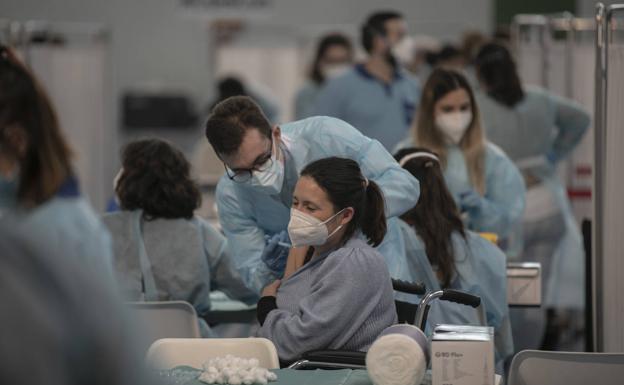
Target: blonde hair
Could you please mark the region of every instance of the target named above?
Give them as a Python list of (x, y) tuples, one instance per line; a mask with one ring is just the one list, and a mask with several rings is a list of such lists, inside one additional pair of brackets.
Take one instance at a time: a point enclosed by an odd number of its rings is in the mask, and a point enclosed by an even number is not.
[(444, 170), (447, 165), (447, 147), (446, 140), (435, 124), (434, 110), (437, 102), (450, 92), (463, 88), (469, 95), (473, 117), (471, 122), (459, 145), (464, 156), (471, 184), (480, 195), (485, 195), (485, 138), (481, 123), (478, 107), (472, 90), (465, 77), (456, 71), (445, 69), (437, 69), (432, 72), (425, 85), (415, 121), (412, 128), (413, 129), (415, 145), (424, 147), (438, 154)]

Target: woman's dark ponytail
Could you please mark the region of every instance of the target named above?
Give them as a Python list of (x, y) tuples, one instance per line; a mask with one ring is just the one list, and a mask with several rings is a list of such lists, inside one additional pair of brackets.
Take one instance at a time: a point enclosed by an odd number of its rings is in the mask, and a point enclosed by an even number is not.
[[(466, 235), (461, 217), (453, 198), (446, 185), (439, 160), (434, 160), (431, 156), (438, 157), (432, 152), (423, 148), (408, 148), (398, 152), (394, 157), (401, 163), (403, 167), (419, 180), (421, 188), (420, 195), (416, 206), (402, 215), (401, 219), (412, 226), (425, 245), (425, 251), (431, 264), (436, 266), (441, 276), (441, 288), (449, 288), (456, 273), (455, 254), (452, 235), (456, 233), (460, 235), (465, 239)], [(423, 156), (408, 158), (409, 156), (420, 152)]]
[(521, 82), (515, 63), (509, 51), (505, 46), (495, 43), (488, 43), (481, 48), (475, 60), (475, 64), (479, 80), (485, 84), (488, 95), (496, 101), (509, 107), (513, 107), (524, 99), (525, 94)]
[(369, 244), (375, 247), (379, 245), (384, 239), (387, 229), (385, 214), (385, 203), (382, 191), (376, 183), (365, 178), (362, 174), (358, 163), (351, 159), (331, 157), (314, 161), (305, 167), (300, 176), (310, 176), (327, 194), (329, 199), (333, 204), (336, 212), (352, 206), (354, 210), (354, 216), (347, 226), (342, 241), (345, 242), (352, 237), (359, 229), (369, 239)]
[(387, 231), (387, 227), (385, 211), (385, 203), (382, 191), (378, 185), (373, 181), (368, 180), (367, 183), (365, 197), (365, 201), (363, 205), (364, 212), (360, 219), (361, 219), (360, 226), (364, 234), (369, 240), (372, 246), (375, 247), (379, 245), (383, 240)]

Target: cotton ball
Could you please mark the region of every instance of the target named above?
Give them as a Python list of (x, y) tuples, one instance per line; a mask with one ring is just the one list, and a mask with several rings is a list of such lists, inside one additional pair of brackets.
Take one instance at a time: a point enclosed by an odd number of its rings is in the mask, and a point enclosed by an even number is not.
[(199, 381), (210, 384), (214, 384), (216, 381), (216, 376), (210, 374), (203, 372), (205, 373), (202, 373), (198, 379), (199, 379)]
[(235, 374), (239, 371), (237, 367), (233, 367), (232, 366), (225, 368), (222, 372), (229, 377)]
[(266, 378), (270, 381), (277, 381), (277, 374), (273, 372), (269, 371), (266, 372), (268, 372)]
[(254, 358), (247, 359), (228, 355), (224, 357), (219, 357), (209, 360), (203, 364), (204, 371), (199, 378), (200, 381), (211, 384), (250, 385), (255, 384), (266, 385), (269, 381), (273, 381), (277, 380), (277, 376), (273, 373), (263, 368), (259, 367), (259, 361)]

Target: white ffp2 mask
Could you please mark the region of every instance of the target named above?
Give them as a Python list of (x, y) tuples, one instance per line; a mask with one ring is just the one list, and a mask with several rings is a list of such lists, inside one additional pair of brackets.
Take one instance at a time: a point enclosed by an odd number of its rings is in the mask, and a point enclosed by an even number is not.
[(397, 61), (403, 65), (409, 65), (413, 61), (414, 55), (414, 42), (413, 38), (409, 36), (406, 36), (393, 46), (391, 50), (393, 55), (397, 60)]
[[(280, 193), (283, 185), (285, 171), (283, 162), (278, 157), (279, 148), (274, 148), (275, 153), (272, 156), (270, 161), (272, 162), (271, 166), (261, 171), (253, 171), (252, 176), (249, 182), (252, 187), (257, 191), (271, 195)], [(277, 145), (275, 139), (273, 141), (273, 146)]]
[(473, 116), (471, 111), (457, 111), (459, 112), (443, 113), (436, 116), (435, 123), (438, 128), (453, 144), (459, 144), (472, 121)]
[(340, 224), (330, 235), (328, 232), (327, 223), (343, 211), (343, 209), (325, 221), (322, 221), (315, 217), (295, 209), (291, 209), (291, 218), (288, 225), (288, 233), (293, 247), (308, 246), (319, 246), (325, 244), (329, 238), (342, 228)]
[(325, 65), (321, 67), (321, 72), (323, 76), (324, 76), (326, 80), (332, 79), (340, 76), (347, 72), (352, 66), (348, 63), (344, 63), (342, 64), (337, 64)]

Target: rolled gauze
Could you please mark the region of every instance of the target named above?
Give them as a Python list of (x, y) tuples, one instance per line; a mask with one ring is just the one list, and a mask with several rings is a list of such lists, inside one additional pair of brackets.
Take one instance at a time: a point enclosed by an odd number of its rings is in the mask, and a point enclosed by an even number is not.
[(429, 346), (427, 337), (419, 328), (408, 324), (392, 325), (384, 330), (378, 338), (371, 346), (366, 355), (366, 366), (370, 377), (375, 385), (419, 385), (424, 377), (429, 360)]

